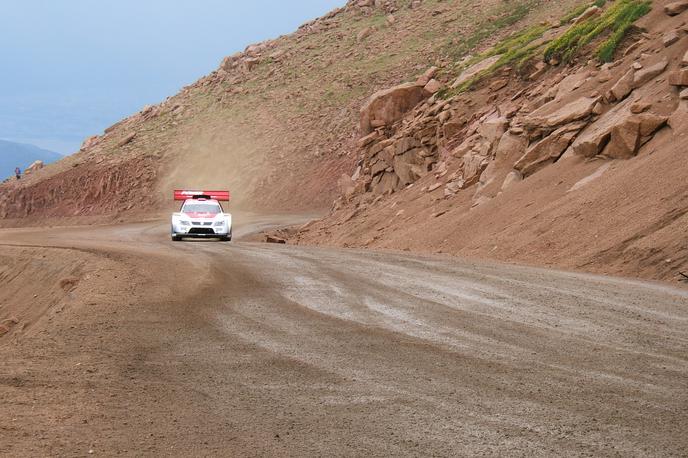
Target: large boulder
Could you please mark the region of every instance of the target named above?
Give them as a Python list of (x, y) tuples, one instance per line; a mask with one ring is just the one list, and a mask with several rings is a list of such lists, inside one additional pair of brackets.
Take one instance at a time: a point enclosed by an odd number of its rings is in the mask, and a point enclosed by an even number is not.
[(664, 72), (667, 67), (669, 62), (667, 58), (665, 57), (655, 64), (647, 67), (635, 72), (633, 79), (633, 88), (637, 88), (645, 84), (650, 81)]
[(389, 168), (390, 166), (384, 159), (380, 158), (378, 158), (371, 164), (370, 169), (370, 174), (371, 176), (375, 176)]
[(665, 57), (658, 62), (645, 68), (642, 68), (636, 71), (634, 68), (630, 68), (614, 85), (610, 90), (607, 96), (609, 101), (620, 101), (624, 99), (635, 89), (639, 88), (665, 71), (669, 63), (668, 59)]
[(478, 127), (478, 132), (482, 137), (485, 140), (490, 144), (490, 149), (497, 144), (497, 142), (501, 139), (509, 125), (508, 119), (497, 112), (495, 112), (486, 117)]
[(566, 76), (556, 87), (556, 94), (555, 99), (560, 99), (564, 97), (580, 87), (584, 84), (589, 77), (589, 72), (579, 72)]
[(457, 88), (482, 72), (488, 69), (498, 62), (502, 55), (496, 55), (487, 58), (471, 66), (464, 70), (451, 86), (451, 88)]
[(618, 80), (610, 90), (608, 97), (609, 101), (619, 101), (624, 99), (632, 92), (634, 84), (635, 71), (632, 67)]
[(362, 134), (366, 135), (373, 131), (374, 126), (379, 126), (390, 125), (399, 120), (409, 111), (431, 95), (424, 88), (413, 83), (406, 83), (375, 93), (361, 109), (360, 114), (360, 126)]
[(640, 147), (652, 138), (653, 133), (667, 122), (667, 117), (649, 113), (634, 114), (631, 110), (632, 103), (629, 99), (602, 115), (598, 120), (583, 131), (576, 139), (571, 146), (574, 153), (585, 157), (593, 157), (600, 154), (613, 158), (624, 159), (636, 155)]
[(673, 30), (666, 32), (662, 37), (663, 46), (668, 47), (679, 41), (680, 37), (679, 32), (676, 30)]
[(555, 100), (546, 104), (534, 111), (524, 119), (524, 125), (530, 129), (553, 128), (588, 118), (593, 112), (594, 107), (599, 101), (601, 97), (582, 97), (574, 101), (563, 105), (560, 101)]
[(589, 125), (576, 139), (571, 146), (573, 152), (584, 157), (593, 157), (601, 153), (609, 140), (613, 127), (621, 123), (627, 117), (631, 115), (630, 107), (633, 103), (628, 99), (617, 105), (599, 118), (596, 122)]
[(399, 177), (400, 183), (407, 185), (416, 181), (428, 171), (424, 168), (425, 160), (421, 154), (420, 149), (414, 149), (395, 156), (393, 166), (395, 174)]
[(495, 155), (496, 161), (512, 162), (521, 156), (528, 146), (528, 140), (523, 136), (514, 134), (510, 132), (506, 132), (501, 138), (495, 149)]
[(400, 186), (399, 177), (395, 173), (385, 172), (373, 178), (370, 186), (373, 193), (379, 195), (386, 194), (390, 194), (396, 191)]
[(674, 72), (670, 74), (668, 83), (673, 86), (688, 86), (688, 69), (682, 69)]
[(642, 145), (651, 139), (653, 134), (661, 127), (666, 124), (668, 118), (651, 113), (633, 114), (627, 118), (621, 123), (613, 127), (611, 133), (609, 143), (602, 153), (608, 157), (618, 159), (627, 159), (635, 156)]
[(44, 163), (40, 160), (36, 160), (29, 166), (25, 169), (24, 173), (25, 175), (29, 175), (34, 172), (43, 168), (44, 167)]
[(251, 57), (250, 57), (243, 59), (241, 62), (241, 67), (244, 72), (250, 72), (259, 65), (260, 61), (260, 59)]
[(669, 3), (665, 5), (664, 10), (666, 14), (670, 16), (674, 16), (680, 14), (688, 9), (688, 0), (680, 0), (682, 1), (677, 1)]
[(518, 171), (525, 177), (531, 175), (546, 166), (558, 160), (581, 130), (585, 127), (586, 122), (576, 122), (560, 128), (537, 143), (529, 147), (525, 154), (514, 164), (514, 168)]

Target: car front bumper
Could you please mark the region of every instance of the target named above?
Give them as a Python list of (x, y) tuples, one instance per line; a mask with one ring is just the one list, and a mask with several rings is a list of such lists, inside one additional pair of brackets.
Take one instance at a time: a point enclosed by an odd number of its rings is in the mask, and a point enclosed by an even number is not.
[(231, 235), (231, 227), (223, 226), (193, 226), (173, 225), (171, 232), (171, 236), (195, 238), (210, 238), (227, 237)]

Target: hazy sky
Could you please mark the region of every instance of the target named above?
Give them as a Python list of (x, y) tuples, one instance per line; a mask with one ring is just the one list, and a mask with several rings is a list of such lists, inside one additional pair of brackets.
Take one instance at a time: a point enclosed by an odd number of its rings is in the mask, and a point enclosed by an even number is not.
[(218, 67), (222, 58), (244, 48), (249, 44), (292, 32), (302, 23), (344, 4), (345, 0), (79, 0), (0, 0), (0, 138), (31, 143), (63, 153), (75, 152), (85, 137), (102, 132), (104, 128), (148, 104), (156, 103)]

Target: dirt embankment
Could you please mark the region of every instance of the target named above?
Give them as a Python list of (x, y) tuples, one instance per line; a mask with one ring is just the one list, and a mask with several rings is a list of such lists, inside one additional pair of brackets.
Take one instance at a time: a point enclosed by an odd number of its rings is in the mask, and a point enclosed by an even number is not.
[[(688, 12), (668, 15), (660, 1), (620, 46), (612, 64), (602, 64), (594, 53), (601, 40), (594, 41), (566, 66), (535, 61), (525, 75), (505, 67), (475, 83), (474, 90), (449, 98), (432, 97), (399, 120), (361, 139), (359, 166), (329, 217), (303, 228), (290, 238), (297, 243), (435, 252), (678, 282), (680, 271), (688, 271), (688, 198), (686, 153), (688, 36), (685, 29)], [(557, 25), (542, 35), (553, 43), (576, 25)], [(515, 54), (522, 42), (506, 40), (497, 46)], [(611, 2), (600, 17), (617, 6)]]
[[(3, 286), (0, 290), (0, 342), (5, 344), (36, 335), (34, 328), (44, 328), (46, 324), (58, 320), (63, 311), (80, 303), (83, 297), (88, 295), (95, 290), (101, 289), (103, 295), (107, 294), (103, 286), (122, 275), (121, 267), (117, 269), (113, 263), (86, 250), (51, 247), (13, 246), (2, 244), (0, 248), (0, 282)], [(96, 300), (97, 294), (89, 299)], [(115, 287), (112, 282), (110, 290)], [(44, 324), (36, 326), (40, 321)]]

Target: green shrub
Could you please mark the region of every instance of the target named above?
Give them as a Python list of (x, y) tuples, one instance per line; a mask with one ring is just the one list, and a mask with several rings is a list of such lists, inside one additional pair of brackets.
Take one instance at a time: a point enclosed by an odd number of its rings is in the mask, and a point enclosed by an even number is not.
[[(500, 59), (489, 68), (470, 79), (457, 88), (442, 90), (440, 97), (448, 97), (468, 90), (475, 84), (484, 78), (493, 74), (502, 67), (514, 64), (518, 70), (532, 58), (543, 53), (546, 61), (556, 58), (565, 61), (571, 60), (585, 46), (602, 35), (610, 34), (599, 46), (597, 53), (599, 59), (606, 62), (611, 61), (617, 48), (635, 22), (651, 10), (651, 0), (616, 0), (601, 15), (593, 17), (573, 26), (547, 46), (535, 43), (550, 27), (546, 25), (534, 25), (508, 37), (486, 51), (471, 58), (458, 69), (459, 73), (467, 68), (492, 56), (501, 55)], [(463, 51), (466, 52), (474, 47), (483, 39), (497, 30), (489, 27), (478, 32), (463, 44)], [(565, 16), (562, 21), (566, 23), (579, 16), (591, 6), (603, 7), (607, 0), (597, 0), (592, 3), (587, 3), (575, 9)], [(503, 21), (516, 21), (527, 14), (528, 9), (517, 10), (504, 17)], [(500, 27), (504, 27), (502, 21)]]
[(646, 14), (651, 10), (651, 0), (616, 0), (608, 9), (599, 16), (590, 18), (572, 27), (548, 46), (545, 52), (545, 60), (549, 61), (555, 58), (565, 62), (571, 60), (585, 46), (602, 35), (609, 33), (609, 38), (602, 43), (598, 50), (598, 57), (605, 62), (611, 60), (617, 47), (635, 21)]
[(598, 49), (598, 58), (603, 62), (612, 62), (616, 50), (627, 34), (632, 27), (635, 21), (646, 14), (652, 9), (649, 3), (642, 3), (644, 4), (637, 5), (631, 13), (627, 17), (612, 33), (609, 38), (602, 43)]

